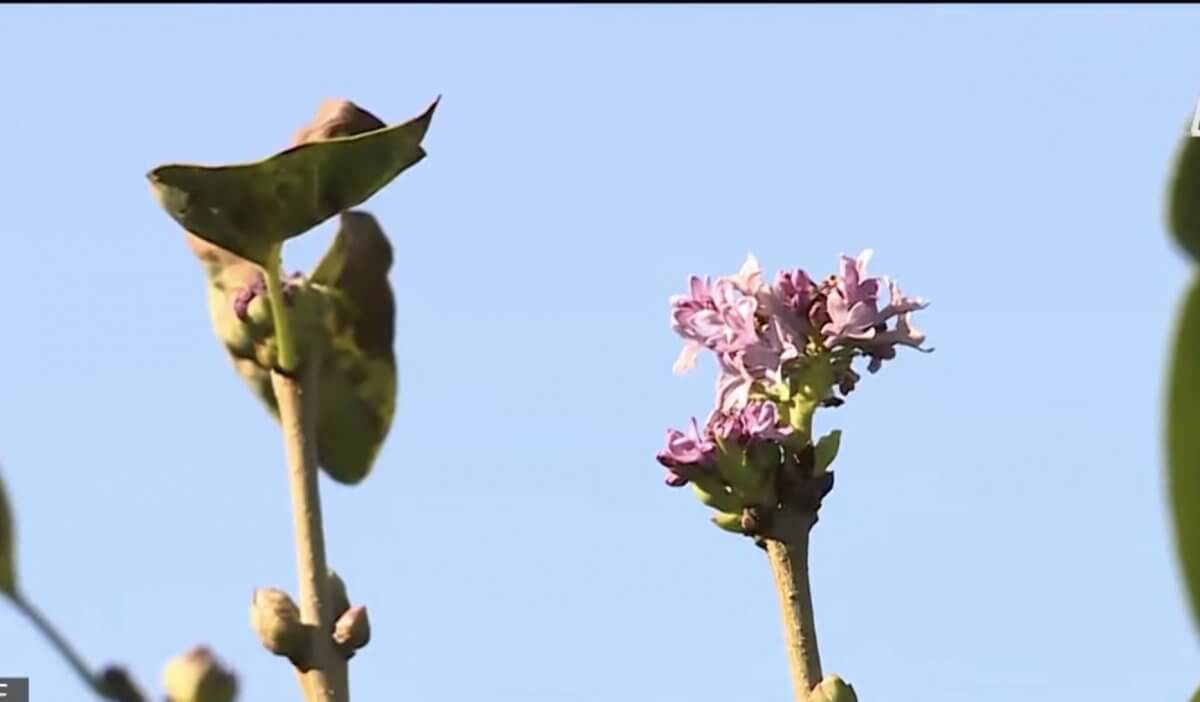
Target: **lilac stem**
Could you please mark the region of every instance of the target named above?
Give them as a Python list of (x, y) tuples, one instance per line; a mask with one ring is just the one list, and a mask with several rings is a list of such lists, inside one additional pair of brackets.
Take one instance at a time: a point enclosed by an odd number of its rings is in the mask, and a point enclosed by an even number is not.
[(764, 540), (779, 597), (787, 652), (796, 701), (805, 702), (823, 678), (816, 635), (811, 591), (808, 572), (809, 533), (816, 521), (815, 514), (794, 512), (786, 509), (776, 513), (771, 537)]
[(302, 622), (313, 626), (306, 658), (311, 667), (300, 673), (301, 683), (309, 702), (348, 702), (349, 690), (346, 661), (336, 650), (332, 637), (334, 611), (331, 603), (319, 487), (316, 435), (318, 405), (317, 390), (317, 356), (310, 353), (294, 378), (275, 371), (270, 375), (276, 396), (285, 443), (299, 578), (299, 606)]

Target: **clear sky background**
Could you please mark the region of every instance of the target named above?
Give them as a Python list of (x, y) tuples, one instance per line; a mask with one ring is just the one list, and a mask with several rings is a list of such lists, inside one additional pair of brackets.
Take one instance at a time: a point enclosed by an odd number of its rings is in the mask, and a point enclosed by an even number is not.
[[(818, 276), (833, 272), (838, 253), (875, 248), (873, 267), (933, 303), (916, 318), (936, 353), (907, 353), (862, 383), (847, 406), (818, 415), (818, 427), (845, 429), (837, 483), (814, 534), (812, 563), (821, 657), (869, 702), (1089, 702), (1185, 699), (1200, 681), (1197, 639), (1188, 620), (1167, 529), (1159, 421), (1168, 338), (1188, 272), (1163, 230), (1163, 196), (1170, 163), (1200, 93), (1200, 9), (1184, 7), (297, 7), (7, 7), (0, 11), (3, 349), (0, 353), (0, 461), (17, 513), (21, 581), (92, 662), (123, 661), (157, 693), (164, 661), (196, 642), (208, 643), (239, 672), (244, 702), (298, 699), (293, 672), (259, 648), (247, 621), (254, 587), (296, 585), (281, 440), (272, 421), (235, 375), (210, 329), (201, 270), (143, 177), (156, 164), (254, 161), (282, 148), (324, 97), (349, 97), (391, 123), (412, 117), (439, 93), (445, 96), (426, 141), (429, 157), (368, 202), (394, 241), (402, 392), (394, 429), (370, 479), (353, 490), (324, 482), (330, 560), (371, 614), (374, 640), (351, 664), (359, 702), (784, 702), (792, 698), (767, 561), (750, 542), (717, 530), (691, 494), (665, 487), (655, 457), (666, 427), (709, 412), (714, 366), (672, 376), (679, 341), (669, 331), (667, 297), (684, 289), (689, 273), (729, 274), (753, 251), (769, 272), (802, 265)], [(38, 702), (90, 699), (38, 635), (0, 602), (0, 674), (31, 676)], [(330, 239), (332, 222), (286, 249), (288, 267), (311, 266)]]

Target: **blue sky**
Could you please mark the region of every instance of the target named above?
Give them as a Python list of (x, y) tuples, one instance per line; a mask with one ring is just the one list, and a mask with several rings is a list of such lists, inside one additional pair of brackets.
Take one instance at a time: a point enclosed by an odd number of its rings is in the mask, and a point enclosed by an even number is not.
[[(391, 123), (414, 116), (438, 93), (445, 97), (426, 141), (429, 157), (367, 203), (395, 242), (401, 393), (395, 427), (371, 478), (357, 489), (324, 483), (330, 560), (371, 613), (374, 640), (352, 663), (354, 699), (462, 702), (634, 702), (791, 699), (768, 563), (750, 543), (716, 530), (690, 494), (665, 488), (654, 458), (666, 429), (710, 409), (713, 365), (676, 377), (667, 302), (691, 273), (728, 274), (752, 251), (769, 272), (798, 265), (823, 276), (843, 253), (875, 248), (873, 267), (933, 303), (917, 317), (936, 353), (908, 353), (860, 385), (847, 406), (818, 416), (818, 427), (845, 430), (836, 486), (813, 536), (813, 586), (824, 665), (853, 682), (864, 702), (1183, 700), (1197, 685), (1198, 650), (1182, 599), (1164, 509), (1159, 422), (1166, 343), (1188, 271), (1163, 231), (1163, 193), (1169, 165), (1200, 92), (1194, 51), (1200, 11), (1190, 7), (350, 6), (5, 7), (0, 13), (5, 102), (0, 121), (5, 228), (0, 287), (7, 341), (0, 352), (0, 462), (17, 513), (21, 580), (93, 663), (119, 659), (157, 691), (163, 662), (200, 640), (237, 668), (245, 701), (297, 699), (293, 672), (259, 648), (247, 622), (255, 586), (296, 587), (281, 441), (270, 419), (235, 376), (209, 328), (201, 271), (143, 176), (159, 163), (254, 161), (283, 147), (324, 97), (349, 97)], [(0, 674), (31, 676), (35, 700), (87, 700), (78, 683), (10, 607), (0, 605)], [(286, 249), (289, 267), (311, 266), (333, 233), (329, 223)]]

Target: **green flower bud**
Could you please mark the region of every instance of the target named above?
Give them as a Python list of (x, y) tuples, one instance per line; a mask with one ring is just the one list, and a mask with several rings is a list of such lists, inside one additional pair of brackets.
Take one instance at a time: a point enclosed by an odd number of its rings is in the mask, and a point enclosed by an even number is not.
[(97, 692), (104, 698), (116, 702), (141, 702), (151, 698), (142, 691), (123, 667), (116, 665), (109, 665), (101, 670), (96, 681)]
[(348, 596), (346, 587), (342, 579), (332, 568), (328, 570), (329, 586), (328, 596), (330, 597), (332, 618), (335, 620), (350, 608), (350, 602)]
[(260, 588), (255, 591), (251, 607), (251, 625), (265, 648), (272, 653), (296, 660), (304, 655), (308, 640), (308, 628), (302, 623), (297, 605), (285, 592), (274, 588)]
[(335, 624), (333, 639), (343, 653), (348, 658), (352, 656), (354, 651), (363, 647), (370, 641), (370, 627), (366, 607), (362, 605), (357, 605), (349, 609), (340, 616)]
[(231, 702), (237, 697), (237, 681), (233, 673), (222, 666), (206, 646), (196, 646), (169, 662), (164, 669), (164, 686), (168, 702)]

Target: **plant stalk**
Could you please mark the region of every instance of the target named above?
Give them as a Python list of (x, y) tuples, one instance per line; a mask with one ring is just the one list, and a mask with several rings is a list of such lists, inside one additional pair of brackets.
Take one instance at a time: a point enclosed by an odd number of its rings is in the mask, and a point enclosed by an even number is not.
[(11, 600), (15, 606), (45, 638), (81, 680), (87, 688), (102, 698), (115, 700), (128, 699), (141, 700), (141, 696), (129, 691), (125, 694), (119, 695), (114, 691), (107, 689), (101, 677), (90, 670), (86, 662), (48, 618), (20, 593), (11, 594)]
[[(295, 366), (296, 352), (294, 340), (279, 321), (288, 319), (279, 278), (278, 256), (274, 256), (267, 273), (268, 291), (275, 320), (280, 362), (286, 372), (272, 371), (271, 378), (285, 444), (299, 580), (299, 606), (302, 622), (312, 627), (304, 670), (298, 670), (308, 702), (348, 702), (349, 689), (346, 661), (337, 651), (332, 638), (333, 622), (318, 478), (317, 433), (318, 405), (317, 388), (319, 358), (313, 349), (308, 350), (303, 364)], [(296, 372), (288, 373), (284, 359), (291, 359)]]
[(271, 308), (278, 353), (277, 366), (288, 374), (297, 369), (297, 351), (295, 341), (291, 331), (289, 317), (284, 299), (281, 275), (281, 267), (282, 245), (277, 245), (271, 250), (266, 268), (266, 280)]
[(776, 513), (771, 536), (764, 540), (779, 597), (786, 646), (796, 702), (807, 702), (811, 692), (823, 679), (815, 628), (812, 598), (808, 570), (809, 534), (816, 521), (816, 514), (796, 512), (785, 509)]
[(88, 666), (62, 634), (34, 605), (18, 593), (12, 597), (13, 604), (47, 640), (68, 665), (90, 690), (98, 690), (95, 677)]

